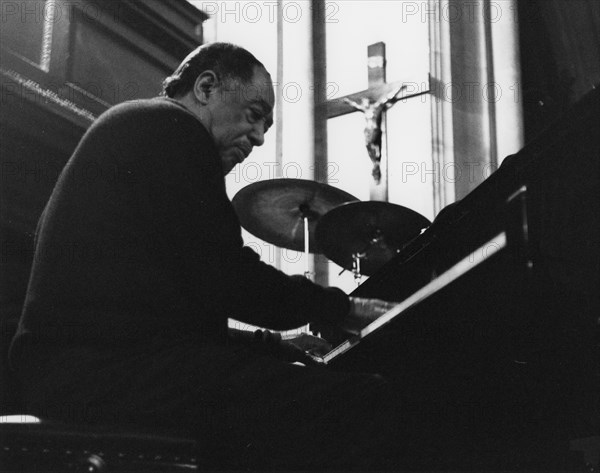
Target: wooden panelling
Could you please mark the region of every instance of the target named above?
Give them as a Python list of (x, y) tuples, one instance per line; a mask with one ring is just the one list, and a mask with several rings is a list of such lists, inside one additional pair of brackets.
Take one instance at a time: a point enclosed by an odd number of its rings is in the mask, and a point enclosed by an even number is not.
[(6, 1), (2, 0), (0, 4), (0, 39), (3, 47), (11, 49), (26, 61), (39, 65), (41, 60), (44, 28), (44, 22), (47, 13), (46, 8), (46, 2), (37, 0)]
[[(86, 91), (101, 101), (111, 105), (117, 103), (136, 98), (155, 96), (160, 92), (162, 79), (173, 69), (158, 65), (156, 60), (130, 41), (93, 22), (80, 21), (73, 25), (72, 42), (72, 52), (70, 56), (70, 70), (68, 74), (68, 82)], [(108, 54), (98, 55), (97, 51), (118, 51), (118, 54)]]

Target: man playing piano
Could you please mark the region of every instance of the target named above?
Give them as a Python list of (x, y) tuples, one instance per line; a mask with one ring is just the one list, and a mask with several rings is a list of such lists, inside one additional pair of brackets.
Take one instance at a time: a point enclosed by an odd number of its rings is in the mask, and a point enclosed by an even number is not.
[[(123, 103), (107, 111), (89, 128), (66, 166), (39, 221), (34, 261), (20, 327), (11, 347), (11, 362), (18, 372), (28, 413), (69, 422), (128, 425), (177, 430), (196, 436), (216, 466), (231, 468), (385, 468), (397, 466), (402, 443), (385, 382), (377, 375), (341, 373), (320, 367), (292, 365), (227, 336), (227, 317), (274, 329), (289, 329), (315, 320), (355, 331), (386, 311), (391, 305), (380, 300), (350, 300), (340, 289), (325, 289), (301, 277), (290, 277), (261, 262), (255, 253), (243, 246), (239, 223), (225, 191), (224, 176), (261, 144), (273, 120), (274, 93), (270, 76), (261, 63), (246, 50), (229, 44), (215, 43), (202, 46), (191, 53), (164, 83), (164, 97)], [(89, 179), (92, 166), (97, 178)]]

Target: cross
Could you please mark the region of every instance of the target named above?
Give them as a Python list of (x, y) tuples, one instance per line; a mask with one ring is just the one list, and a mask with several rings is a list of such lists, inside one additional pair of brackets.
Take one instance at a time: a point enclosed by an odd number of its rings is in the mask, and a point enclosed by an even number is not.
[[(326, 108), (325, 116), (329, 119), (357, 111), (363, 111), (367, 120), (365, 127), (365, 136), (368, 153), (373, 161), (374, 155), (379, 154), (380, 163), (374, 163), (374, 179), (371, 179), (370, 200), (388, 201), (387, 150), (386, 121), (385, 111), (397, 101), (419, 96), (430, 92), (429, 88), (412, 93), (399, 94), (406, 87), (401, 81), (386, 83), (386, 68), (385, 43), (379, 42), (368, 46), (368, 89), (329, 101), (323, 104)], [(373, 115), (373, 106), (379, 109), (381, 125), (377, 124), (375, 131), (372, 118), (368, 114)], [(380, 139), (381, 145), (379, 150), (369, 142), (373, 140), (375, 134)], [(381, 178), (377, 180), (378, 165), (380, 169)]]

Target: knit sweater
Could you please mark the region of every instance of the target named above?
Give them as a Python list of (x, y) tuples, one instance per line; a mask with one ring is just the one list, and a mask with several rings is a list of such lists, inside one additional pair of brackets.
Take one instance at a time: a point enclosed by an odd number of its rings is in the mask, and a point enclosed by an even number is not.
[(293, 328), (310, 321), (338, 321), (349, 311), (348, 297), (338, 289), (325, 289), (301, 277), (291, 277), (260, 261), (257, 254), (243, 245), (239, 222), (226, 192), (221, 163), (213, 140), (199, 120), (178, 102), (164, 97), (129, 102), (115, 106), (100, 116), (85, 134), (63, 171), (38, 224), (35, 255), (23, 312), (13, 348), (27, 338), (48, 344), (116, 343), (162, 337), (169, 343), (186, 338), (222, 343), (225, 338), (228, 317), (275, 329)]

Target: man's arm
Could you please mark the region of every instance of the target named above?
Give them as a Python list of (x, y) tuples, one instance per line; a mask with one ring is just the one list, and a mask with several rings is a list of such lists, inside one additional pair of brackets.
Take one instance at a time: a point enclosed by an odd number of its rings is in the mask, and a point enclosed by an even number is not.
[(308, 322), (323, 321), (332, 325), (344, 324), (348, 315), (364, 315), (352, 309), (348, 296), (341, 290), (334, 288), (323, 288), (300, 276), (289, 276), (261, 261), (258, 255), (249, 248), (243, 246), (239, 222), (225, 191), (224, 182), (212, 142), (204, 129), (191, 117), (182, 116), (179, 120), (166, 123), (162, 128), (160, 146), (146, 164), (144, 169), (151, 184), (152, 220), (163, 243), (162, 248), (166, 249), (165, 262), (178, 279), (183, 294), (193, 301), (200, 313), (217, 313), (259, 326), (282, 330), (295, 328)]

